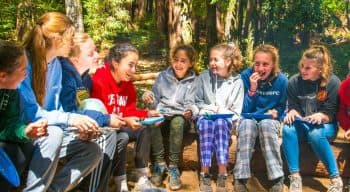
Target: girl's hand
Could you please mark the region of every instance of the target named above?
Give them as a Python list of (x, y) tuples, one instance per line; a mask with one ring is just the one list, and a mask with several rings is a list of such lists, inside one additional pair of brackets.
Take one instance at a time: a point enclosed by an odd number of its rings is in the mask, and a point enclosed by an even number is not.
[(122, 120), (119, 116), (115, 114), (111, 114), (110, 117), (110, 125), (108, 126), (115, 128), (119, 128), (126, 125), (126, 122)]
[(290, 124), (294, 122), (296, 117), (302, 118), (301, 117), (300, 115), (297, 111), (293, 109), (289, 111), (286, 115), (284, 119), (284, 123)]
[(131, 128), (135, 130), (141, 128), (142, 126), (138, 121), (141, 119), (137, 117), (126, 117), (121, 119), (126, 123), (126, 126)]
[(250, 91), (256, 91), (258, 87), (258, 80), (262, 79), (261, 78), (260, 74), (257, 72), (256, 72), (252, 73), (252, 74), (249, 79), (250, 79)]
[(85, 115), (75, 114), (70, 114), (69, 125), (74, 127), (78, 128), (79, 136), (80, 139), (85, 141), (98, 138), (101, 134), (99, 130), (99, 127), (96, 121), (89, 117)]
[(191, 110), (188, 110), (184, 112), (183, 115), (185, 118), (185, 119), (189, 119), (192, 118), (192, 114), (193, 115)]
[(148, 117), (157, 117), (162, 115), (156, 110), (149, 110), (148, 113)]
[(144, 102), (147, 104), (152, 104), (154, 101), (154, 94), (150, 91), (146, 91), (142, 96), (143, 103)]
[(46, 136), (47, 134), (48, 121), (46, 120), (41, 120), (28, 124), (26, 128), (25, 127), (25, 132), (26, 136), (30, 138), (31, 139), (36, 139), (43, 136)]
[(278, 118), (278, 114), (277, 110), (273, 109), (268, 110), (266, 113), (269, 114), (271, 114), (273, 119), (277, 119)]
[(85, 132), (98, 131), (99, 129), (98, 123), (96, 121), (89, 117), (85, 115), (75, 114), (70, 114), (69, 125), (73, 127), (75, 127), (79, 129), (79, 132)]
[(323, 123), (328, 122), (328, 118), (325, 114), (318, 112), (320, 113), (315, 113), (311, 115), (305, 117), (304, 120), (305, 120), (313, 124), (318, 124), (318, 125)]
[(344, 139), (349, 140), (350, 140), (350, 128), (348, 131), (347, 129), (344, 135)]

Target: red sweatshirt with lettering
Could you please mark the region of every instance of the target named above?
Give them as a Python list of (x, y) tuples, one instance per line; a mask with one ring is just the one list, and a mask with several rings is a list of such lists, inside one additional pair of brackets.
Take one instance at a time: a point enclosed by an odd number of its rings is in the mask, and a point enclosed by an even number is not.
[(341, 127), (345, 130), (346, 130), (350, 129), (350, 77), (349, 77), (341, 83), (339, 90), (339, 100), (340, 100), (338, 113), (337, 114), (337, 118)]
[(117, 84), (112, 75), (110, 70), (110, 66), (107, 62), (104, 66), (96, 70), (95, 74), (92, 77), (92, 84), (91, 97), (99, 99), (103, 102), (107, 109), (110, 114), (114, 113), (119, 115), (122, 117), (137, 116), (135, 117), (143, 118), (147, 117), (148, 111), (144, 110), (137, 109), (136, 105), (137, 95), (136, 90), (132, 82), (133, 81), (121, 81), (120, 84)]

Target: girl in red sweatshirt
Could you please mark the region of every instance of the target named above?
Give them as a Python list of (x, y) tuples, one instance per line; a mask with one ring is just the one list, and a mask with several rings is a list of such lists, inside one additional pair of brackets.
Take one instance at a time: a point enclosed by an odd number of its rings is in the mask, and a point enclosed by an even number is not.
[[(136, 109), (136, 103), (137, 95), (136, 90), (131, 80), (136, 71), (136, 66), (139, 59), (139, 54), (137, 49), (132, 45), (128, 43), (115, 44), (110, 50), (104, 66), (96, 70), (96, 71), (92, 78), (92, 85), (91, 96), (100, 99), (104, 104), (110, 114), (114, 113), (120, 116), (125, 121), (126, 126), (121, 128), (121, 130), (129, 135), (129, 141), (136, 141), (136, 151), (135, 164), (139, 179), (135, 187), (136, 191), (140, 191), (154, 187), (153, 186), (147, 177), (148, 171), (148, 163), (150, 154), (151, 136), (150, 128), (140, 124), (138, 120), (151, 116), (159, 116), (159, 113), (154, 110), (149, 110), (151, 111)], [(119, 161), (116, 166), (118, 166), (115, 180), (117, 184), (125, 183), (126, 179), (126, 172), (125, 165), (118, 165)], [(124, 155), (118, 159), (126, 158), (126, 149)]]

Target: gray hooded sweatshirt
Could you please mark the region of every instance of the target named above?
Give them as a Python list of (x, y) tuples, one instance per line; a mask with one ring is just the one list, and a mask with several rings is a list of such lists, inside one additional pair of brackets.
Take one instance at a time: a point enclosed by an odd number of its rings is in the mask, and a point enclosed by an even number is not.
[(232, 120), (237, 120), (242, 110), (244, 95), (244, 89), (243, 82), (239, 74), (231, 74), (227, 79), (221, 78), (216, 75), (210, 70), (204, 70), (198, 77), (195, 82), (196, 91), (195, 96), (195, 103), (197, 107), (197, 111), (199, 115), (212, 114), (221, 114), (234, 113)]
[(194, 104), (194, 92), (193, 85), (195, 78), (195, 73), (191, 70), (183, 79), (179, 80), (175, 77), (172, 67), (170, 67), (165, 70), (161, 72), (152, 88), (152, 91), (155, 99), (151, 106), (161, 112), (172, 115), (178, 114), (182, 114), (187, 110), (193, 110)]

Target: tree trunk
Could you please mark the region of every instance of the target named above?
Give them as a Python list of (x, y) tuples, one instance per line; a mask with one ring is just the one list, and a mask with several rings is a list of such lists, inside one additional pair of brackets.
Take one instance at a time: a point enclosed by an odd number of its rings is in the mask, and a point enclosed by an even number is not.
[(241, 39), (243, 32), (242, 28), (243, 30), (244, 18), (243, 12), (245, 5), (246, 7), (246, 0), (239, 0), (237, 7), (238, 5), (238, 13), (237, 18), (238, 22), (237, 29), (237, 36), (236, 38), (241, 40), (242, 38)]
[(254, 0), (248, 0), (246, 10), (246, 15), (244, 25), (243, 34), (243, 38), (247, 38), (248, 37), (249, 29), (251, 28), (252, 20), (252, 15), (253, 11), (255, 8), (255, 4)]
[(345, 9), (347, 21), (347, 28), (350, 29), (350, 23), (349, 8), (349, 2), (350, 0), (345, 0), (345, 5), (346, 9)]
[(171, 49), (178, 44), (183, 43), (188, 44), (192, 42), (192, 26), (190, 14), (190, 0), (170, 0), (168, 1), (169, 5), (168, 27), (169, 37), (169, 48)]
[(145, 15), (147, 6), (145, 1), (143, 0), (136, 0), (132, 2), (132, 14), (131, 19), (132, 23), (133, 21), (143, 19)]
[(84, 32), (83, 17), (82, 9), (82, 5), (80, 0), (65, 0), (66, 15), (72, 20), (76, 29), (76, 31), (80, 32)]
[(169, 40), (169, 48), (171, 49), (176, 46), (176, 44), (180, 43), (181, 41), (181, 36), (180, 31), (181, 33), (180, 16), (180, 7), (176, 4), (178, 4), (177, 1), (179, 0), (170, 0), (168, 1), (169, 5), (168, 4), (169, 12), (168, 24)]
[(232, 41), (234, 40), (232, 34), (233, 28), (237, 25), (235, 25), (234, 14), (235, 10), (236, 0), (230, 0), (229, 3), (226, 13), (226, 15), (224, 25), (224, 40), (227, 41)]
[(208, 50), (218, 42), (217, 34), (216, 21), (216, 4), (210, 4), (211, 0), (206, 0), (207, 4), (207, 20), (206, 24), (207, 32), (207, 46)]
[(156, 7), (155, 11), (156, 19), (156, 24), (157, 28), (161, 34), (167, 34), (167, 28), (166, 21), (167, 23), (166, 11), (165, 0), (155, 0)]
[(258, 44), (262, 43), (262, 35), (263, 33), (262, 28), (262, 24), (261, 7), (261, 0), (255, 0), (256, 9), (253, 12), (253, 17), (254, 37), (255, 43)]
[(147, 14), (151, 14), (153, 11), (153, 0), (147, 0), (146, 10)]
[(34, 25), (34, 20), (33, 1), (31, 0), (25, 0), (18, 4), (17, 8), (16, 25), (16, 37), (17, 41), (23, 41), (24, 36), (27, 31)]
[(225, 25), (222, 9), (218, 4), (216, 7), (216, 25), (217, 35), (218, 41), (220, 41), (224, 40), (224, 33), (225, 35), (224, 29)]
[(311, 34), (311, 32), (312, 31), (308, 30), (305, 29), (301, 31), (300, 34), (301, 46), (305, 48), (309, 46)]

